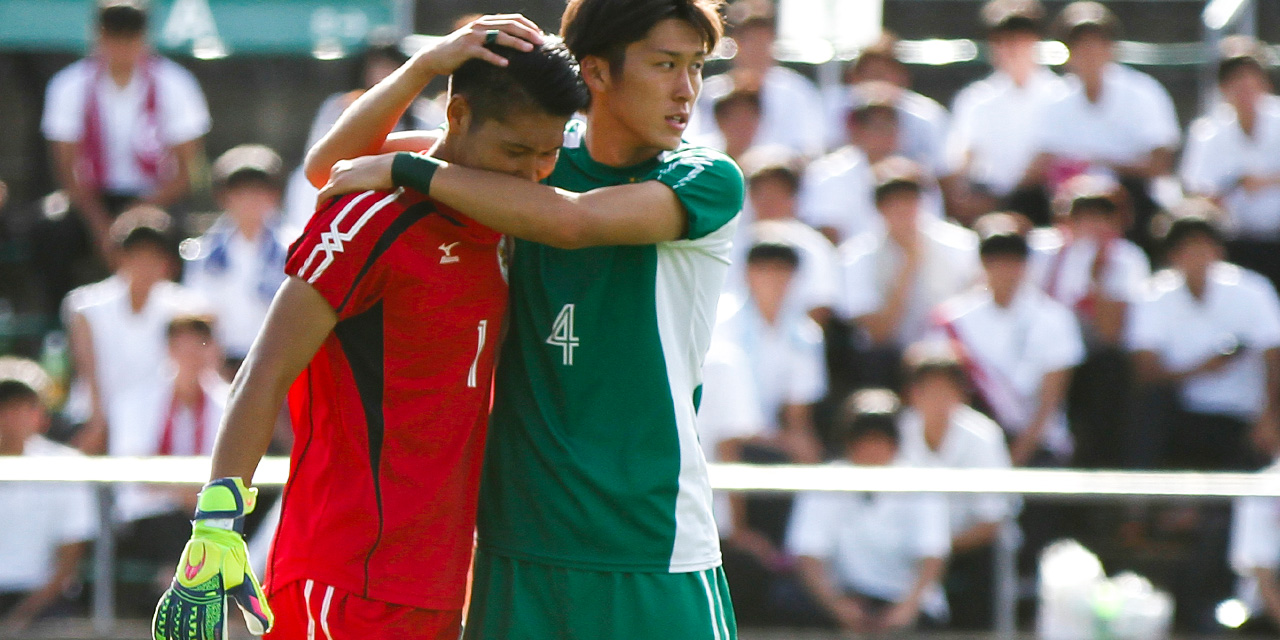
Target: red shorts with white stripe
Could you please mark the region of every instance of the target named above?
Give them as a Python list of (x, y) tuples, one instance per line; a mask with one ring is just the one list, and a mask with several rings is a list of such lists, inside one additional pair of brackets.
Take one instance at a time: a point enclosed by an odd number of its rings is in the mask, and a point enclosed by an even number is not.
[(445, 611), (422, 609), (368, 599), (310, 580), (302, 580), (273, 591), (270, 602), (275, 618), (272, 630), (264, 636), (265, 640), (457, 640), (461, 634), (462, 614), (460, 610)]

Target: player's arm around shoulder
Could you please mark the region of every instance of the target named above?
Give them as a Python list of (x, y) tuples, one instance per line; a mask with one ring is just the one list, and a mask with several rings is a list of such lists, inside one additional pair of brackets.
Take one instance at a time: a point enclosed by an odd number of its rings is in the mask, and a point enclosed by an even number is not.
[(743, 208), (744, 188), (741, 171), (729, 157), (703, 148), (688, 148), (673, 152), (647, 177), (634, 183), (603, 187), (579, 194), (506, 175), (464, 167), (415, 154), (398, 154), (369, 157), (338, 163), (330, 182), (320, 194), (322, 199), (363, 189), (377, 189), (401, 186), (420, 191), (496, 230), (509, 235), (565, 249), (615, 245), (642, 245), (703, 238), (731, 222)]

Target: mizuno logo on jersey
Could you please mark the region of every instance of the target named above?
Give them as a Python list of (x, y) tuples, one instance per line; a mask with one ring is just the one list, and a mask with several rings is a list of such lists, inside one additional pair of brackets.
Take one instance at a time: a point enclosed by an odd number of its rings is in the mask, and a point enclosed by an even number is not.
[[(354, 223), (345, 231), (341, 231), (341, 225), (351, 211), (377, 192), (371, 191), (363, 193), (349, 201), (333, 219), (328, 230), (320, 234), (320, 241), (313, 249), (297, 275), (306, 279), (308, 283), (314, 283), (333, 262), (336, 254), (343, 252), (346, 243), (352, 240), (372, 217), (379, 211), (397, 199), (403, 192), (402, 188), (382, 198), (361, 213)], [(324, 255), (308, 278), (306, 274), (317, 257)]]
[(448, 264), (460, 262), (460, 257), (452, 255), (452, 250), (460, 244), (460, 242), (455, 242), (451, 243), (443, 243), (437, 248), (445, 253), (440, 260), (440, 264)]

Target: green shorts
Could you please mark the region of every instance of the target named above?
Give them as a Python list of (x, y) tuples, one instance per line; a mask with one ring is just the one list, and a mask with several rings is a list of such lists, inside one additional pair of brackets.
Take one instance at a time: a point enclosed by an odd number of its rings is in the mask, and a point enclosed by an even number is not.
[(736, 640), (736, 626), (725, 575), (721, 567), (686, 573), (607, 572), (566, 568), (495, 555), (480, 548), (476, 554), (470, 606), (462, 639), (468, 640)]

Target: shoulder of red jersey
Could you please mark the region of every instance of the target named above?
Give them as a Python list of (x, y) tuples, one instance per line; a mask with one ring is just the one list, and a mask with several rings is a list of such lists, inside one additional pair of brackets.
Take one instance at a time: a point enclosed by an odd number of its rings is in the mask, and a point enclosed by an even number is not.
[(398, 189), (394, 191), (367, 191), (336, 198), (318, 210), (309, 221), (304, 232), (290, 247), (285, 273), (308, 282), (330, 301), (334, 308), (340, 310), (352, 291), (373, 268), (377, 259), (398, 236), (423, 217), (434, 211), (434, 204), (418, 194)]

